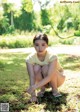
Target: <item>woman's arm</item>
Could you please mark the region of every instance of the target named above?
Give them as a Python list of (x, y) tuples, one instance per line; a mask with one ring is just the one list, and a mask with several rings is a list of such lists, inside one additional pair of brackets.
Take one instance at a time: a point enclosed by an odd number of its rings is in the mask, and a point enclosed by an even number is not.
[(32, 87), (28, 89), (28, 93), (30, 93), (30, 95), (33, 91), (34, 90), (41, 87), (42, 86), (43, 86), (49, 82), (50, 82), (53, 76), (53, 74), (54, 76), (57, 70), (57, 58), (56, 60), (50, 63), (49, 66), (48, 75), (37, 84), (33, 85)]
[[(26, 61), (26, 65), (29, 76), (30, 82), (30, 86), (34, 85), (35, 83), (35, 79), (34, 74), (33, 65), (27, 62)], [(31, 94), (34, 96), (35, 96), (35, 91)]]

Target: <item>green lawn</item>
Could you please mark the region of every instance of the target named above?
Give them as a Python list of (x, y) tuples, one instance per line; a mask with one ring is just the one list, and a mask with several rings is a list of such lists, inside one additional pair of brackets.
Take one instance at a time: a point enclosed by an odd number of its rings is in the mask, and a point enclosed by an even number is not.
[(50, 90), (46, 90), (45, 94), (43, 98), (38, 98), (40, 104), (28, 103), (28, 99), (31, 97), (26, 93), (26, 90), (29, 85), (29, 78), (26, 69), (25, 59), (27, 55), (28, 54), (22, 53), (7, 53), (5, 54), (0, 54), (0, 103), (6, 103), (8, 102), (10, 106), (10, 112), (76, 112), (76, 109), (78, 109), (78, 112), (80, 112), (80, 76), (78, 78), (78, 74), (80, 75), (80, 57), (76, 57), (67, 55), (59, 55), (59, 59), (61, 63), (65, 70), (66, 75), (67, 77), (65, 82), (59, 89), (59, 90), (62, 94), (62, 97), (56, 99), (51, 95), (51, 91)]

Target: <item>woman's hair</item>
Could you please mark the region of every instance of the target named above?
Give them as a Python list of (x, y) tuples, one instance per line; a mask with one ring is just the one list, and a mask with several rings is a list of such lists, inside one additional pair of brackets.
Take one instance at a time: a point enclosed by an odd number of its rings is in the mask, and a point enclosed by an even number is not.
[(33, 39), (33, 44), (34, 44), (36, 40), (44, 40), (48, 45), (48, 36), (45, 34), (41, 33), (36, 35), (35, 36)]

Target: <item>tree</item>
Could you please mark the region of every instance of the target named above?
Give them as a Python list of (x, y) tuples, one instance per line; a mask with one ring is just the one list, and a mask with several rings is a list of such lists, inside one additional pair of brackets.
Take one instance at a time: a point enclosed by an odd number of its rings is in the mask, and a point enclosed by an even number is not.
[(4, 10), (2, 6), (2, 3), (0, 3), (0, 35), (8, 31), (7, 30), (7, 29), (9, 25), (8, 21), (9, 23), (9, 18), (8, 20), (7, 16), (4, 16)]
[(44, 0), (46, 1), (42, 0), (44, 1), (40, 0), (33, 0), (34, 5), (36, 2), (38, 3), (40, 7), (40, 11), (38, 12), (40, 15), (40, 20), (37, 18), (40, 22), (41, 24), (42, 25), (38, 25), (42, 27), (38, 29), (41, 31), (44, 29), (47, 31), (47, 27), (50, 23), (51, 24), (49, 11), (48, 10), (48, 5), (50, 4), (50, 0)]
[(23, 9), (27, 12), (32, 12), (33, 11), (33, 7), (32, 0), (22, 0), (22, 5)]
[(42, 9), (41, 12), (41, 18), (42, 24), (43, 26), (51, 24), (50, 23), (50, 22), (48, 10), (44, 9)]
[(33, 30), (34, 26), (35, 26), (34, 23), (33, 19), (34, 19), (33, 5), (31, 0), (22, 0), (22, 4), (21, 11), (22, 12), (20, 16), (19, 17), (15, 17), (15, 27), (18, 29), (22, 30), (26, 30), (30, 31)]
[(3, 6), (6, 17), (7, 15), (9, 19), (10, 16), (10, 25), (14, 26), (14, 22), (13, 18), (14, 14), (14, 4), (10, 3), (4, 3), (2, 4)]

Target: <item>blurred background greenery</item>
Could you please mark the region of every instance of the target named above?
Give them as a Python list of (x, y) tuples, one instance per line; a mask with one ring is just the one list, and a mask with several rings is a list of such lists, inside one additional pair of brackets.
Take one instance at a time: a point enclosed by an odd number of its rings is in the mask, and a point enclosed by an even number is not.
[[(19, 5), (19, 0), (0, 0), (0, 48), (17, 48), (32, 47), (32, 39), (36, 33), (40, 32), (47, 33), (49, 37), (49, 44), (50, 46), (67, 44), (68, 45), (80, 45), (80, 2), (78, 3), (63, 3), (57, 2), (60, 0), (20, 0), (20, 4)], [(80, 72), (80, 58), (79, 56), (69, 55), (64, 54), (58, 55), (60, 60), (61, 64), (65, 70), (65, 75), (66, 73), (67, 78), (63, 86), (59, 89), (62, 94), (62, 97), (58, 100), (55, 99), (51, 94), (50, 92), (46, 93), (44, 98), (40, 98), (38, 99), (40, 104), (28, 103), (29, 97), (31, 96), (26, 93), (26, 89), (29, 85), (29, 78), (28, 74), (26, 70), (25, 60), (28, 54), (24, 53), (2, 53), (4, 54), (0, 54), (0, 102), (4, 102), (2, 103), (8, 102), (10, 105), (10, 112), (43, 112), (74, 112), (80, 112), (80, 80), (79, 76)]]
[(6, 47), (10, 48), (23, 47), (28, 47), (32, 46), (31, 38), (30, 37), (35, 35), (38, 32), (42, 32), (47, 33), (50, 37), (50, 44), (48, 45), (59, 44), (70, 44), (68, 45), (75, 44), (80, 44), (80, 2), (76, 3), (61, 3), (57, 1), (59, 0), (54, 1), (54, 3), (52, 2), (53, 0), (32, 0), (20, 0), (20, 2), (19, 4), (16, 0), (15, 2), (8, 0), (3, 0), (1, 1), (0, 2), (0, 47), (2, 48)]

